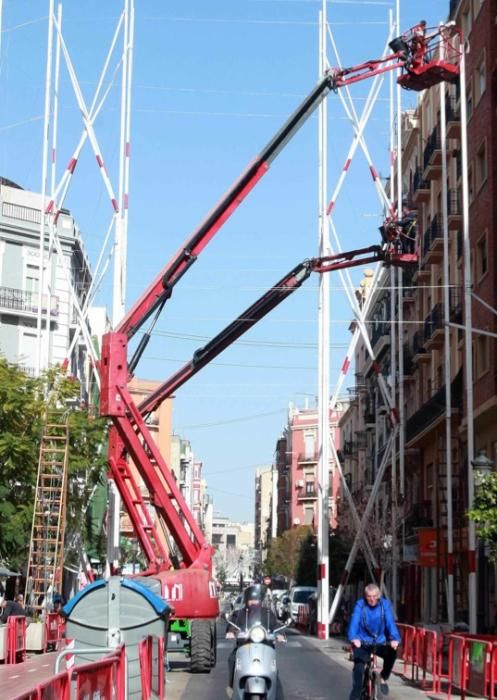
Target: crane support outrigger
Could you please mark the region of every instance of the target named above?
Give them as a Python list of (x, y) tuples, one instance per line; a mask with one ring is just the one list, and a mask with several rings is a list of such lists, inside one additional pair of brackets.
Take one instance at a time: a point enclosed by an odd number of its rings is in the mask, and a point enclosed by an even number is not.
[[(215, 661), (215, 638), (211, 619), (216, 617), (219, 611), (216, 585), (212, 578), (212, 547), (206, 542), (148, 428), (146, 418), (165, 398), (251, 326), (243, 320), (253, 315), (255, 323), (303, 283), (313, 270), (320, 273), (381, 259), (391, 264), (413, 263), (401, 254), (375, 246), (330, 257), (306, 261), (297, 267), (232, 324), (197, 353), (191, 361), (138, 407), (134, 402), (127, 386), (150, 339), (153, 328), (173, 289), (217, 232), (268, 170), (271, 164), (328, 94), (348, 85), (400, 68), (403, 72), (398, 81), (407, 89), (423, 89), (457, 74), (460, 58), (459, 31), (449, 25), (441, 25), (429, 40), (438, 43), (439, 51), (433, 61), (415, 61), (415, 49), (402, 37), (389, 56), (343, 69), (329, 69), (258, 156), (254, 159), (127, 313), (116, 329), (104, 335), (99, 369), (101, 378), (101, 414), (112, 421), (109, 437), (109, 469), (122, 497), (148, 565), (145, 575), (160, 586), (160, 592), (175, 609), (175, 617), (192, 619), (197, 622), (197, 630), (192, 630), (192, 671), (208, 671)], [(158, 517), (153, 519), (128, 462), (130, 457), (145, 485)], [(132, 357), (128, 360), (128, 344), (149, 318), (150, 326), (143, 334)], [(442, 54), (445, 58), (445, 71), (440, 67)]]

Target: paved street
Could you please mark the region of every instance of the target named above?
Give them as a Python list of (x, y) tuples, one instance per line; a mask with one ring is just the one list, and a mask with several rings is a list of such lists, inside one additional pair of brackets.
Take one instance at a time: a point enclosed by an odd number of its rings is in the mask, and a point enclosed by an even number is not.
[[(302, 636), (290, 629), (287, 634), (288, 644), (278, 644), (278, 662), (281, 686), (278, 700), (347, 700), (350, 690), (352, 664), (343, 648), (343, 640), (333, 639), (326, 642)], [(167, 700), (217, 700), (230, 697), (227, 685), (227, 658), (233, 643), (224, 639), (224, 625), (218, 624), (218, 662), (216, 668), (208, 675), (193, 675), (188, 672), (186, 663), (173, 656), (166, 691)], [(428, 696), (424, 693), (403, 683), (399, 677), (393, 677), (390, 686), (389, 700), (419, 700)]]

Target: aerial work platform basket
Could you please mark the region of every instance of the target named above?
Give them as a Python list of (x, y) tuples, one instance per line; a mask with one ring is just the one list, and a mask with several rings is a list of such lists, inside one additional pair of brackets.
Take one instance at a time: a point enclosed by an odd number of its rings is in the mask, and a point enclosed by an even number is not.
[(453, 82), (459, 76), (461, 59), (463, 50), (463, 42), (461, 32), (453, 23), (443, 24), (433, 28), (426, 28), (426, 22), (422, 21), (404, 34), (390, 42), (390, 48), (395, 52), (403, 52), (405, 61), (402, 72), (396, 81), (405, 89), (417, 91), (422, 91), (442, 82)]

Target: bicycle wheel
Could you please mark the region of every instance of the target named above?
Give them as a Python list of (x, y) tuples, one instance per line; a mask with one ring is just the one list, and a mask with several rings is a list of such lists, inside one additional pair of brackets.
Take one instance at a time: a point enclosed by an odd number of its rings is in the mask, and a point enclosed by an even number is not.
[(376, 671), (371, 671), (370, 690), (370, 700), (379, 700), (379, 692), (380, 684), (378, 674)]
[(361, 694), (361, 700), (372, 700), (371, 691), (371, 670), (369, 666), (366, 666), (364, 670), (363, 682)]

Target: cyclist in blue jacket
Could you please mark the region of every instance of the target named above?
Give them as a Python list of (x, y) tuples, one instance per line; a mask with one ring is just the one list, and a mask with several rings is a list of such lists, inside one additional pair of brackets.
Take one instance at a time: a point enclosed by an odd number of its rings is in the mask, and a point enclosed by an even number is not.
[(381, 657), (384, 661), (380, 677), (380, 688), (383, 694), (387, 695), (389, 691), (387, 682), (395, 662), (398, 648), (401, 638), (395, 623), (391, 606), (389, 601), (381, 596), (380, 590), (376, 584), (370, 584), (365, 587), (364, 598), (357, 601), (350, 622), (348, 632), (348, 638), (353, 648), (353, 685), (349, 700), (360, 700), (365, 665), (369, 658), (373, 645), (376, 655)]

